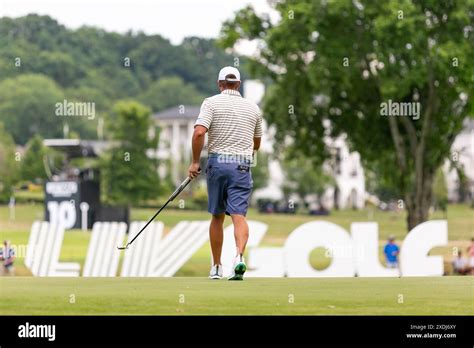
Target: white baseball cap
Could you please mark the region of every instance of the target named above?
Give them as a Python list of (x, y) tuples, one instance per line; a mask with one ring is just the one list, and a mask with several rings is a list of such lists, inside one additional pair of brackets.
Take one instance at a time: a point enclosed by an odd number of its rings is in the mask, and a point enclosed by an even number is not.
[[(240, 74), (239, 70), (234, 67), (228, 66), (226, 66), (220, 70), (218, 77), (218, 81), (224, 81), (235, 82), (240, 81)], [(227, 75), (233, 75), (237, 78), (226, 78)]]

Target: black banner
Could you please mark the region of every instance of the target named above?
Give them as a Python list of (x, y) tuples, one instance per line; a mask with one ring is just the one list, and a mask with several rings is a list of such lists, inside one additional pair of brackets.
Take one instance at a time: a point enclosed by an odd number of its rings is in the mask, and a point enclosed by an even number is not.
[(90, 229), (97, 217), (98, 210), (100, 209), (100, 192), (99, 183), (92, 181), (51, 181), (45, 183), (45, 221), (57, 223), (63, 226), (67, 229), (86, 227)]
[(474, 342), (472, 331), (474, 324), (473, 317), (451, 316), (405, 316), (401, 317), (385, 316), (333, 316), (329, 317), (317, 316), (179, 316), (53, 316), (2, 316), (0, 320), (0, 344), (1, 348), (32, 346), (55, 346), (127, 345), (133, 347), (150, 344), (154, 346), (165, 344), (184, 344), (190, 346), (202, 344), (209, 345), (226, 343), (239, 345), (252, 344), (262, 345), (279, 343), (292, 346), (303, 343), (333, 345), (358, 345), (397, 346), (401, 345), (428, 346), (472, 347)]

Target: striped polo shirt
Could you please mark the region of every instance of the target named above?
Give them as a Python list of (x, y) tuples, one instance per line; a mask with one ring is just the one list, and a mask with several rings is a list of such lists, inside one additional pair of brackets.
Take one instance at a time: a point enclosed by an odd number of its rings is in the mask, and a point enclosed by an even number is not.
[(254, 103), (242, 97), (238, 91), (227, 89), (216, 95), (209, 98), (205, 99), (201, 106), (200, 113), (194, 125), (202, 125), (208, 129), (208, 152), (213, 153), (251, 157), (253, 153), (253, 137), (262, 137), (262, 115), (258, 106)]

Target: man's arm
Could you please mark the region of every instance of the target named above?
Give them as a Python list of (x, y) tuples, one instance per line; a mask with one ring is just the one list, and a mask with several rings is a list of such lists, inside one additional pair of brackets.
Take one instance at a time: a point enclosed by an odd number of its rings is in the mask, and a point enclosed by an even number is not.
[(394, 255), (398, 255), (399, 253), (399, 248), (397, 245), (396, 248), (394, 252)]
[(213, 117), (213, 110), (208, 100), (206, 98), (201, 105), (200, 113), (196, 121), (192, 138), (192, 162), (188, 170), (188, 174), (190, 178), (194, 178), (200, 174), (199, 162), (201, 153), (204, 143), (205, 133), (207, 132), (211, 125)]
[(263, 134), (262, 123), (262, 115), (260, 109), (259, 110), (257, 106), (258, 113), (257, 114), (257, 121), (255, 126), (254, 135), (253, 142), (254, 140), (254, 145), (253, 150), (254, 152), (259, 150), (261, 143), (261, 138)]
[(193, 132), (192, 141), (192, 162), (188, 170), (189, 177), (194, 178), (199, 175), (200, 171), (199, 165), (201, 153), (204, 143), (205, 135), (207, 131), (208, 131), (206, 127), (200, 125), (196, 125)]
[(260, 147), (261, 143), (261, 137), (254, 137), (253, 141), (254, 143), (253, 151), (258, 151)]

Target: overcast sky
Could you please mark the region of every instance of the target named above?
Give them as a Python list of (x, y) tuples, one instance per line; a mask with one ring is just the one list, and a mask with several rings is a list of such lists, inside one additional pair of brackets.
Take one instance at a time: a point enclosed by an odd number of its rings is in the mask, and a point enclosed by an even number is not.
[(0, 16), (18, 17), (33, 13), (51, 16), (62, 24), (69, 28), (77, 28), (83, 25), (89, 25), (122, 33), (130, 29), (136, 31), (141, 30), (148, 34), (159, 34), (169, 39), (173, 44), (179, 44), (185, 36), (196, 36), (210, 38), (218, 37), (222, 22), (232, 17), (234, 12), (252, 2), (258, 12), (268, 12), (267, 0), (0, 0)]

